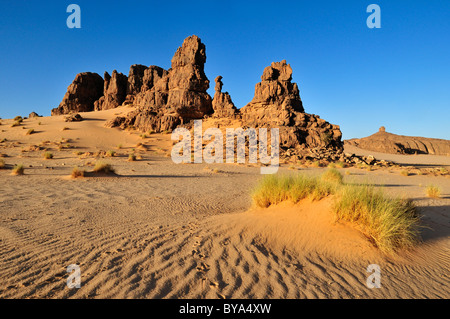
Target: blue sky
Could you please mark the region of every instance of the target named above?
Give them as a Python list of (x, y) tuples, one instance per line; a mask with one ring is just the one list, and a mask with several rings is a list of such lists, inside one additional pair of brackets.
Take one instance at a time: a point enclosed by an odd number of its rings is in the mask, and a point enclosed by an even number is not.
[[(103, 76), (104, 70), (110, 73), (115, 69), (127, 75), (131, 64), (157, 65), (168, 69), (173, 55), (185, 38), (193, 34), (198, 35), (206, 45), (207, 60), (205, 71), (211, 82), (210, 94), (213, 94), (214, 79), (218, 74), (223, 76), (224, 90), (229, 92), (237, 107), (242, 107), (252, 99), (255, 85), (260, 79), (264, 68), (272, 62), (286, 59), (293, 69), (293, 81), (298, 83), (306, 112), (319, 115), (331, 123), (340, 125), (345, 139), (372, 135), (384, 124), (388, 131), (397, 134), (450, 139), (450, 1), (381, 0), (313, 1), (139, 1), (135, 0), (121, 1), (46, 1), (0, 0), (0, 118), (11, 118), (19, 114), (25, 116), (34, 111), (47, 116), (61, 101), (67, 88), (77, 73), (88, 71), (96, 72)], [(366, 26), (367, 6), (376, 2), (381, 8), (382, 29), (370, 29)], [(73, 2), (81, 7), (81, 29), (68, 29), (66, 8)]]

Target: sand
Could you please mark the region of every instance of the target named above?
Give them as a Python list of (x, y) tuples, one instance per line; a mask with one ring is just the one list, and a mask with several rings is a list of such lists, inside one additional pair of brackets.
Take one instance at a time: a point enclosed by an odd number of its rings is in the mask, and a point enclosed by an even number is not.
[[(266, 209), (258, 209), (252, 206), (250, 191), (261, 177), (259, 168), (248, 165), (226, 164), (174, 164), (168, 156), (172, 143), (168, 134), (153, 134), (143, 140), (138, 132), (103, 128), (104, 122), (117, 114), (129, 112), (131, 108), (122, 107), (114, 110), (80, 114), (87, 120), (77, 123), (65, 123), (62, 117), (49, 117), (25, 120), (23, 126), (11, 128), (12, 120), (2, 120), (0, 139), (7, 138), (0, 146), (7, 168), (0, 171), (0, 298), (449, 298), (450, 240), (450, 177), (426, 175), (402, 176), (397, 169), (366, 170), (353, 168), (341, 169), (347, 183), (369, 182), (382, 187), (390, 195), (410, 197), (418, 205), (425, 226), (422, 243), (413, 251), (402, 251), (397, 255), (384, 255), (351, 225), (334, 222), (331, 212), (332, 198), (316, 202), (305, 200), (296, 205), (285, 203)], [(117, 175), (74, 179), (67, 178), (75, 165), (89, 171), (96, 160), (92, 153), (109, 150), (117, 152), (116, 156), (103, 158), (115, 168)], [(446, 166), (448, 158), (429, 156), (403, 156), (385, 154), (379, 159), (391, 159), (411, 165)], [(66, 267), (72, 264), (80, 265), (82, 288), (68, 289)], [(381, 289), (369, 289), (366, 284), (369, 264), (378, 264), (381, 269)], [(319, 175), (324, 169), (299, 167), (293, 170), (286, 166), (280, 169), (281, 173)], [(45, 150), (21, 152), (46, 141), (55, 158), (46, 161), (42, 156)], [(427, 184), (439, 185), (443, 191), (440, 199), (431, 199), (424, 195)], [(25, 176), (10, 176), (12, 164), (24, 163)], [(57, 149), (62, 139), (70, 139), (71, 148)], [(132, 150), (142, 158), (134, 162), (126, 161)], [(36, 134), (25, 135), (29, 128), (35, 128)]]

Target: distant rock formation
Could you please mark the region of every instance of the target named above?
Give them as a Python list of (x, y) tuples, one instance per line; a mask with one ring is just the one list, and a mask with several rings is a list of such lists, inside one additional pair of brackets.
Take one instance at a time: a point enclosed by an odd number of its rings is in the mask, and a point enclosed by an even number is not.
[(386, 132), (385, 128), (382, 126), (378, 132), (368, 137), (357, 139), (346, 140), (344, 144), (355, 146), (367, 150), (375, 152), (394, 154), (426, 154), (450, 156), (450, 141), (448, 140), (419, 137), (414, 137), (398, 135)]
[(222, 92), (223, 83), (222, 82), (222, 76), (218, 76), (215, 80), (216, 85), (215, 86), (215, 93), (214, 97), (212, 101), (212, 105), (214, 112), (214, 117), (218, 117), (235, 118), (238, 113), (237, 109), (232, 101), (231, 97), (228, 92)]
[(316, 115), (305, 113), (297, 84), (292, 82), (292, 67), (284, 61), (276, 62), (265, 68), (260, 83), (256, 84), (254, 99), (240, 110), (236, 108), (228, 92), (222, 92), (223, 83), (221, 75), (216, 78), (214, 99), (207, 93), (210, 83), (204, 71), (206, 59), (206, 47), (197, 36), (193, 35), (185, 39), (173, 56), (171, 68), (167, 70), (156, 66), (131, 65), (128, 77), (114, 70), (111, 77), (106, 71), (103, 80), (98, 74), (90, 73), (79, 74), (69, 88), (60, 106), (52, 111), (52, 115), (57, 115), (114, 108), (123, 105), (131, 105), (137, 108), (125, 117), (118, 117), (105, 124), (109, 127), (133, 127), (141, 131), (149, 131), (160, 132), (174, 130), (178, 125), (190, 126), (193, 120), (209, 117), (239, 120), (243, 127), (265, 128), (279, 128), (281, 148), (301, 157), (307, 154), (322, 154), (327, 158), (333, 154), (342, 153), (343, 147), (341, 139), (342, 135), (339, 126), (330, 124)]
[(313, 148), (322, 149), (330, 149), (341, 152), (343, 148), (341, 140), (342, 136), (339, 126), (330, 124), (318, 116), (305, 113), (302, 102), (300, 98), (299, 91), (297, 84), (291, 82), (292, 78), (292, 68), (284, 61), (274, 63), (265, 69), (261, 78), (262, 81), (255, 86), (255, 95), (252, 101), (240, 110), (244, 125), (251, 127), (278, 127), (280, 130), (280, 147), (287, 149), (295, 149), (302, 151)]
[(51, 111), (52, 116), (55, 115), (60, 115), (81, 112), (89, 112), (94, 110), (94, 103), (103, 96), (104, 84), (103, 78), (99, 75), (97, 73), (85, 72), (76, 75), (75, 79), (69, 87), (62, 101), (59, 106)]
[(43, 117), (35, 112), (31, 112), (33, 113), (30, 113), (28, 117), (30, 118)]

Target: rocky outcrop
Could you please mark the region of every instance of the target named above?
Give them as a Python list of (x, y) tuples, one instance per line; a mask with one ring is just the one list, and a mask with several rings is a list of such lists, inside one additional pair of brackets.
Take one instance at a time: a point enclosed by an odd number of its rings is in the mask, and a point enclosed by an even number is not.
[(359, 139), (354, 139), (345, 141), (346, 146), (347, 145), (355, 146), (359, 148), (375, 152), (394, 154), (425, 154), (450, 156), (450, 141), (448, 140), (419, 137), (414, 137), (398, 135), (386, 132), (385, 128), (381, 127), (379, 131), (371, 136)]
[(103, 96), (99, 100), (94, 103), (94, 111), (106, 110), (110, 109), (115, 108), (121, 105), (125, 100), (127, 92), (128, 78), (124, 75), (114, 70), (111, 77), (106, 71), (104, 77), (104, 91)]
[(94, 102), (103, 96), (104, 82), (102, 77), (96, 73), (87, 72), (76, 75), (75, 79), (69, 87), (62, 101), (59, 106), (51, 111), (51, 115), (60, 115), (81, 112), (89, 112), (94, 110)]
[[(207, 91), (209, 87), (209, 81), (204, 72), (204, 65), (206, 61), (206, 55), (205, 46), (197, 36), (191, 36), (184, 41), (182, 46), (177, 50), (172, 60), (172, 67), (167, 71), (161, 68), (154, 66), (144, 69), (142, 80), (133, 80), (133, 85), (128, 85), (136, 91), (128, 91), (129, 94), (139, 90), (133, 99), (133, 104), (138, 107), (137, 111), (133, 112), (126, 118), (113, 120), (106, 125), (111, 126), (119, 124), (120, 127), (133, 126), (142, 131), (151, 130), (157, 132), (172, 130), (177, 126), (195, 119), (200, 119), (209, 114), (213, 113), (212, 100)], [(140, 89), (136, 83), (141, 83)], [(132, 97), (126, 100), (131, 101)]]
[(344, 149), (341, 141), (342, 135), (339, 126), (330, 124), (316, 115), (304, 113), (303, 105), (301, 101), (297, 84), (291, 82), (292, 78), (292, 68), (284, 61), (274, 63), (265, 69), (261, 78), (262, 81), (255, 86), (255, 95), (252, 101), (240, 110), (242, 117), (243, 124), (250, 127), (264, 127), (271, 128), (278, 127), (280, 132), (280, 147), (286, 149), (296, 149), (298, 154), (306, 153), (310, 149), (330, 149), (334, 152), (340, 152)]
[(216, 85), (215, 86), (215, 93), (214, 97), (212, 101), (212, 105), (214, 112), (213, 116), (217, 118), (223, 117), (228, 118), (234, 118), (238, 115), (238, 111), (233, 102), (232, 101), (231, 97), (228, 92), (222, 92), (223, 83), (222, 82), (222, 76), (218, 76), (215, 80)]
[(28, 117), (30, 118), (43, 117), (35, 112), (31, 112), (33, 113), (30, 113)]
[[(181, 47), (177, 49), (171, 61), (171, 67), (168, 71), (156, 66), (132, 65), (128, 77), (116, 71), (110, 76), (106, 73), (103, 81), (100, 76), (80, 75), (72, 85), (55, 114), (114, 108), (120, 105), (132, 105), (137, 108), (125, 117), (118, 117), (107, 123), (106, 127), (133, 127), (141, 131), (163, 132), (173, 130), (179, 125), (190, 126), (193, 120), (211, 116), (215, 118), (237, 121), (243, 127), (264, 128), (280, 128), (280, 146), (282, 151), (300, 157), (319, 152), (328, 158), (334, 154), (337, 159), (342, 153), (343, 145), (341, 141), (342, 136), (339, 126), (330, 124), (316, 115), (305, 113), (297, 84), (292, 82), (292, 67), (284, 61), (273, 63), (264, 69), (260, 83), (256, 84), (254, 99), (240, 110), (236, 108), (228, 92), (222, 92), (223, 83), (221, 75), (216, 78), (214, 99), (207, 93), (210, 83), (205, 73), (206, 51), (205, 45), (194, 35), (185, 39)], [(87, 80), (91, 91), (85, 89)], [(80, 100), (86, 103), (81, 105)]]

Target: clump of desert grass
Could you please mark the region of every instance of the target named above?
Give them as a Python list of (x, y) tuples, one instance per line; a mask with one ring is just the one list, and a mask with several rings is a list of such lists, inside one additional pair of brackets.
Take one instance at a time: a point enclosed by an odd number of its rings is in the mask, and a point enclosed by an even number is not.
[(324, 198), (329, 195), (334, 193), (335, 189), (334, 183), (330, 183), (317, 178), (311, 178), (300, 174), (293, 176), (273, 175), (269, 175), (263, 178), (257, 187), (252, 191), (252, 198), (256, 206), (264, 208), (278, 204), (284, 201), (289, 201), (296, 203), (307, 197), (312, 197), (313, 200), (319, 200)]
[(93, 171), (94, 173), (113, 174), (115, 173), (115, 171), (111, 165), (107, 163), (101, 161), (97, 161), (95, 165)]
[(44, 159), (49, 160), (49, 159), (53, 159), (53, 154), (50, 152), (45, 152), (43, 155)]
[(136, 161), (136, 155), (134, 154), (129, 154), (128, 159), (129, 163), (130, 162)]
[(441, 189), (437, 186), (431, 184), (429, 185), (428, 185), (426, 189), (426, 193), (427, 197), (434, 198), (440, 198), (441, 193)]
[(69, 127), (64, 127), (63, 126), (62, 131), (66, 131), (69, 130)]
[(83, 178), (85, 175), (85, 171), (81, 169), (78, 167), (74, 167), (71, 174), (71, 177), (75, 179), (78, 178)]
[(416, 208), (412, 201), (404, 199), (386, 197), (382, 191), (370, 185), (347, 185), (342, 188), (337, 196), (338, 198), (333, 209), (337, 221), (346, 221), (355, 224), (358, 229), (377, 247), (384, 252), (393, 252), (399, 249), (406, 248), (413, 248), (420, 240), (420, 218), (416, 212)]
[(392, 253), (400, 249), (414, 247), (420, 240), (420, 218), (416, 212), (416, 208), (412, 201), (404, 199), (387, 197), (381, 189), (377, 189), (371, 185), (347, 185), (342, 183), (342, 175), (339, 176), (331, 169), (319, 178), (306, 176), (299, 174), (294, 176), (270, 175), (264, 177), (252, 192), (253, 203), (258, 207), (265, 208), (286, 201), (297, 203), (306, 198), (314, 200), (321, 200), (333, 194), (334, 202), (332, 210), (336, 221), (345, 221), (351, 223), (360, 231), (377, 247), (385, 253)]
[(403, 176), (407, 176), (406, 177), (410, 175), (409, 171), (405, 170), (403, 170), (399, 173)]
[(4, 169), (6, 165), (4, 160), (2, 159), (0, 159), (0, 169)]
[(11, 174), (12, 175), (24, 175), (24, 165), (22, 164), (16, 164), (13, 168)]
[(341, 184), (343, 184), (343, 176), (337, 169), (333, 168), (329, 168), (328, 170), (321, 175), (321, 179), (324, 181)]

